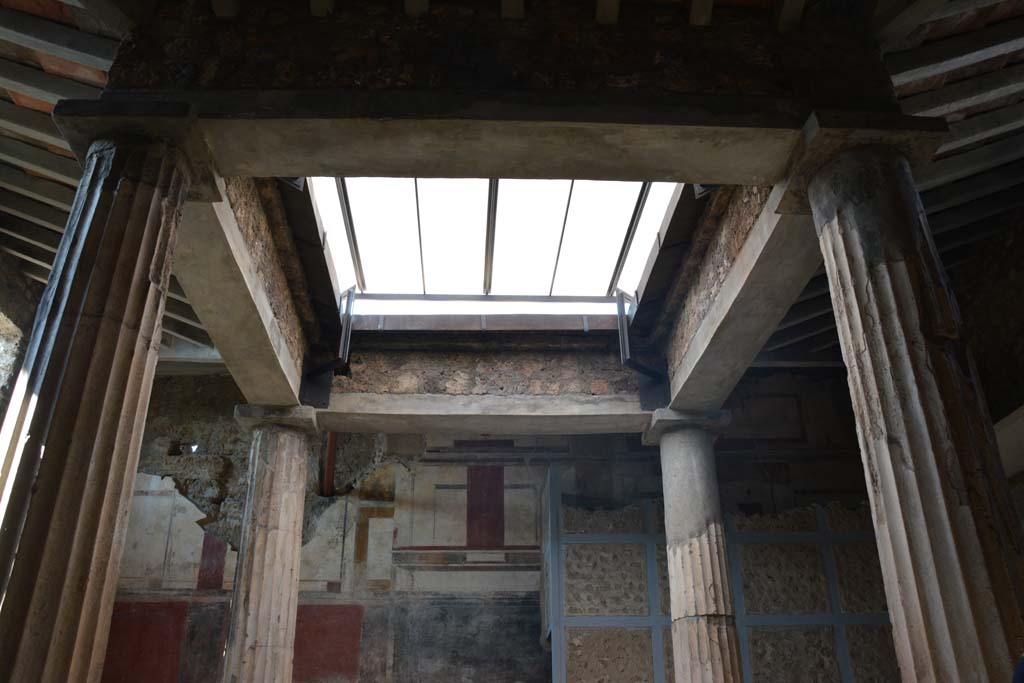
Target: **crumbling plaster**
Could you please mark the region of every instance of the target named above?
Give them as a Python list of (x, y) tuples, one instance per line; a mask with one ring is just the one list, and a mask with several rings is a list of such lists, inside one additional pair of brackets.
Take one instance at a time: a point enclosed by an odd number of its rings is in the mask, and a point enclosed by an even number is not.
[[(206, 531), (237, 548), (248, 479), (250, 434), (235, 421), (232, 409), (245, 401), (231, 378), (225, 375), (159, 376), (154, 385), (139, 464), (139, 472), (171, 477), (178, 491), (194, 503), (207, 516), (200, 523)], [(423, 452), (425, 440), (414, 435), (392, 436), (381, 434), (342, 434), (334, 468), (335, 497), (319, 496), (319, 460), (323, 443), (314, 439), (310, 442), (303, 533), (304, 544), (311, 539), (320, 516), (340, 498), (365, 480), (381, 465), (391, 462), (411, 462)]]

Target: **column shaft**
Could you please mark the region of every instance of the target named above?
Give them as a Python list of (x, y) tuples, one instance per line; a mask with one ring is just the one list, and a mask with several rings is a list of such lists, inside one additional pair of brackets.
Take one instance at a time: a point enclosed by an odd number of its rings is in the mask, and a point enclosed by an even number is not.
[(291, 680), (300, 568), (300, 556), (309, 446), (306, 432), (294, 427), (266, 424), (255, 428), (250, 457), (249, 485), (244, 514), (225, 663), (224, 680), (230, 683)]
[(724, 531), (713, 446), (714, 434), (694, 427), (665, 433), (660, 440), (670, 590), (675, 680), (680, 683), (742, 680), (727, 563)]
[(894, 149), (867, 147), (846, 151), (816, 174), (808, 191), (824, 257), (854, 407), (898, 657), (904, 680), (1000, 680), (1008, 678), (1012, 661), (1024, 648), (1021, 614), (1024, 579), (1020, 526), (1011, 506), (982, 392), (963, 338), (958, 308), (931, 239), (929, 227), (906, 161)]
[(162, 317), (177, 226), (189, 179), (181, 154), (161, 144), (123, 146), (101, 141), (91, 149), (51, 277), (38, 311), (22, 376), (2, 431), (3, 530), (0, 551), (7, 583), (0, 615), (0, 671), (12, 681), (94, 681), (100, 679), (143, 429), (159, 347)]

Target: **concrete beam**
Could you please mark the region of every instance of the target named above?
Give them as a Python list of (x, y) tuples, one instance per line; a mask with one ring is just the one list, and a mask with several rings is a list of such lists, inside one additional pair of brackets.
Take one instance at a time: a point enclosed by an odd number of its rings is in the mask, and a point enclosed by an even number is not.
[[(188, 299), (247, 401), (267, 405), (294, 405), (298, 403), (302, 358), (293, 358), (285, 340), (285, 334), (272, 308), (266, 286), (266, 280), (259, 271), (232, 207), (226, 199), (211, 203), (189, 203), (185, 205), (180, 227), (174, 265), (174, 272)], [(218, 180), (223, 194), (223, 181)]]
[(787, 189), (784, 183), (774, 188), (731, 266), (726, 277), (693, 335), (677, 368), (671, 374), (670, 407), (677, 410), (702, 412), (719, 409), (821, 264), (821, 255), (810, 216), (776, 213)]
[(345, 432), (486, 434), (513, 435), (517, 434), (554, 435), (608, 433), (642, 433), (649, 425), (651, 413), (641, 409), (638, 396), (561, 396), (547, 395), (525, 396), (336, 393), (331, 396), (328, 408), (318, 412), (318, 424), (322, 430)]
[(56, 22), (48, 21), (27, 13), (0, 8), (0, 38), (11, 43), (103, 71), (109, 71), (118, 47), (118, 42), (107, 38), (82, 32)]

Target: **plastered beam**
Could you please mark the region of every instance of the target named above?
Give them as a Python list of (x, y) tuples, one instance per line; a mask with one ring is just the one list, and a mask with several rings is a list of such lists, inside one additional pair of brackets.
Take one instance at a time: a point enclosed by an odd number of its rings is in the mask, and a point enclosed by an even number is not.
[(821, 255), (810, 216), (776, 213), (787, 188), (780, 183), (773, 190), (730, 268), (729, 272), (697, 328), (678, 366), (671, 376), (671, 407), (677, 410), (707, 411), (720, 408), (745, 370), (749, 367), (821, 264)]
[(341, 393), (332, 395), (328, 407), (317, 414), (320, 429), (342, 432), (491, 434), (513, 435), (518, 434), (546, 435), (551, 434), (641, 433), (649, 426), (651, 413), (641, 408), (638, 396), (565, 396), (543, 395), (531, 396), (400, 394)]
[[(294, 358), (288, 348), (284, 331), (271, 306), (266, 283), (258, 271), (233, 209), (227, 199), (211, 203), (186, 203), (181, 222), (174, 271), (188, 299), (247, 401), (258, 404), (287, 406), (297, 404), (301, 377), (301, 358)], [(223, 195), (223, 181), (217, 180)]]

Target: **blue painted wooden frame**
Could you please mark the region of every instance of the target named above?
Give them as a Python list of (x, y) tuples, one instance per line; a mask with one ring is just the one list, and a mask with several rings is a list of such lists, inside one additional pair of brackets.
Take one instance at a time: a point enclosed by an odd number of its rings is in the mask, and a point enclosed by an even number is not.
[[(838, 544), (859, 541), (875, 541), (871, 532), (835, 532), (830, 530), (825, 508), (815, 505), (818, 530), (811, 532), (740, 532), (736, 530), (733, 515), (726, 515), (726, 543), (742, 669), (745, 683), (753, 683), (753, 673), (750, 646), (750, 628), (757, 626), (787, 626), (820, 625), (832, 626), (836, 644), (836, 656), (841, 680), (845, 683), (854, 683), (854, 677), (845, 626), (857, 624), (890, 624), (888, 613), (843, 613), (838, 582), (838, 574), (833, 547)], [(826, 582), (830, 612), (822, 614), (747, 614), (743, 589), (741, 566), (742, 545), (755, 544), (816, 544), (820, 549)]]

